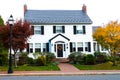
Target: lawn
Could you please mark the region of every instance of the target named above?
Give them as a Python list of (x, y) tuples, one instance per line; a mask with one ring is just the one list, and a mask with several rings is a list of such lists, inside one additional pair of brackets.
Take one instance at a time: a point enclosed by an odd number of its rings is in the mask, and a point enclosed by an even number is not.
[[(24, 65), (22, 66), (18, 66), (17, 68), (13, 67), (13, 70), (16, 71), (55, 71), (60, 70), (58, 66), (57, 65), (53, 65), (43, 66), (28, 66)], [(0, 66), (0, 71), (7, 71), (8, 70), (8, 66)]]
[(103, 64), (91, 65), (85, 65), (75, 64), (74, 66), (81, 70), (120, 70), (120, 64), (119, 64), (116, 66), (112, 66), (112, 64), (110, 63), (101, 63)]

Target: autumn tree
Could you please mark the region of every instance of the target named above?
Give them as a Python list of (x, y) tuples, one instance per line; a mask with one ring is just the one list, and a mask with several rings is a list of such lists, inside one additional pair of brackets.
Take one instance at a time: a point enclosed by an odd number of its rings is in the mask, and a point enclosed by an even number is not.
[[(13, 26), (12, 27), (12, 49), (14, 52), (14, 62), (15, 66), (17, 66), (15, 57), (16, 57), (17, 52), (20, 51), (24, 50), (26, 47), (28, 38), (30, 37), (31, 33), (31, 31), (29, 23), (26, 21), (22, 22), (22, 20), (18, 20), (20, 21), (15, 22)], [(10, 38), (9, 33), (10, 29), (9, 24), (4, 25), (6, 26), (0, 27), (0, 41), (4, 44), (2, 45), (6, 48), (9, 48), (9, 40)]]
[(0, 15), (0, 26), (3, 26), (4, 25), (4, 21)]
[[(4, 26), (4, 21), (0, 15), (0, 27), (3, 26)], [(3, 47), (1, 41), (0, 43), (0, 53), (2, 53), (2, 51)]]
[(116, 65), (116, 54), (119, 52), (120, 48), (120, 23), (117, 22), (119, 21), (113, 21), (109, 23), (106, 25), (107, 26), (97, 28), (93, 34), (93, 38), (104, 48), (109, 51), (110, 54), (113, 58), (113, 65)]

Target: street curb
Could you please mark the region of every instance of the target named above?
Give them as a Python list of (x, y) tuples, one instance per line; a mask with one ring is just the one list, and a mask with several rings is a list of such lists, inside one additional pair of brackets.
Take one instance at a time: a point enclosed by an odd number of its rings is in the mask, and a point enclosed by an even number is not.
[(90, 71), (84, 71), (86, 72), (83, 71), (81, 72), (57, 72), (59, 73), (55, 72), (47, 72), (49, 73), (45, 72), (41, 72), (37, 73), (39, 72), (35, 73), (37, 72), (29, 73), (28, 72), (26, 73), (27, 72), (22, 73), (20, 72), (21, 73), (16, 73), (8, 74), (6, 73), (0, 74), (0, 76), (73, 76), (86, 75), (113, 75), (120, 74), (120, 72), (99, 72), (95, 71), (97, 72), (92, 71), (94, 72)]

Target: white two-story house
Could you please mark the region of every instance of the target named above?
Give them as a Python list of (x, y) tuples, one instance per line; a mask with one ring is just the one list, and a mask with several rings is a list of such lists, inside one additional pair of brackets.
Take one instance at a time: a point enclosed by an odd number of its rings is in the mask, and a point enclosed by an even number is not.
[(87, 14), (87, 10), (85, 5), (82, 6), (82, 10), (31, 10), (27, 9), (27, 7), (25, 4), (24, 9), (24, 20), (26, 20), (31, 23), (30, 24), (30, 25), (33, 31), (33, 36), (32, 34), (30, 38), (28, 41), (29, 46), (28, 47), (27, 51), (31, 54), (37, 52), (50, 52), (55, 54), (57, 58), (66, 58), (73, 52), (91, 53), (93, 53), (93, 46), (92, 29), (92, 25), (91, 27), (92, 22), (88, 15)]

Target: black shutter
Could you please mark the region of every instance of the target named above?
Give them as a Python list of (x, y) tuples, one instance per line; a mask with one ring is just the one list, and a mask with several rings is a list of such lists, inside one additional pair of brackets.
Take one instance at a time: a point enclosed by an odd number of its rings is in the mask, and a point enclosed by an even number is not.
[(65, 33), (65, 26), (62, 26), (62, 32)]
[(86, 30), (84, 25), (83, 28), (83, 34), (86, 34)]
[(88, 52), (91, 52), (91, 44), (92, 43), (88, 42)]
[(34, 26), (31, 26), (32, 35), (34, 35)]
[(53, 26), (53, 33), (56, 33), (56, 26)]
[(46, 43), (46, 51), (49, 52), (49, 43)]
[(41, 34), (44, 35), (44, 26), (41, 26)]
[(73, 31), (75, 35), (76, 33), (76, 26), (73, 26)]
[(29, 43), (27, 43), (27, 51), (29, 54)]
[(72, 52), (72, 42), (70, 42), (70, 52)]

